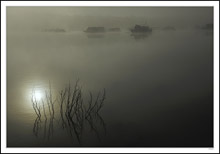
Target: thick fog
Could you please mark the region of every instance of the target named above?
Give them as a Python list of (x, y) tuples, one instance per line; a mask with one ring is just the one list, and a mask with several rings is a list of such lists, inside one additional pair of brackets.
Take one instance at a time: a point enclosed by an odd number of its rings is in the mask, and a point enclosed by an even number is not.
[(14, 31), (29, 30), (41, 30), (45, 28), (62, 28), (67, 31), (78, 30), (84, 30), (86, 27), (91, 26), (119, 27), (126, 29), (130, 28), (136, 24), (147, 24), (154, 27), (167, 26), (173, 26), (181, 28), (189, 28), (194, 27), (197, 25), (203, 25), (207, 23), (212, 23), (213, 9), (212, 7), (197, 7), (199, 8), (191, 7), (129, 7), (7, 7), (7, 28)]

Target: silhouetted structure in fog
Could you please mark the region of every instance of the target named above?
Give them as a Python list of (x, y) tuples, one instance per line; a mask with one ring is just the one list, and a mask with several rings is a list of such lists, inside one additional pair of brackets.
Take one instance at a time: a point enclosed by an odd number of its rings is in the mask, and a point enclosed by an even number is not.
[(105, 32), (105, 28), (103, 27), (89, 27), (83, 32), (94, 33), (99, 33), (97, 32), (101, 33), (99, 32)]
[(151, 28), (148, 26), (134, 25), (136, 26), (132, 29), (131, 30), (132, 33), (143, 33), (152, 32), (152, 28)]

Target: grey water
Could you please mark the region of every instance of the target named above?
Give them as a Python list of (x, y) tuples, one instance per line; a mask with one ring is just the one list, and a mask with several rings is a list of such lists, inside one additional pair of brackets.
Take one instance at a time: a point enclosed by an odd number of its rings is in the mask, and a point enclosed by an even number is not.
[[(213, 144), (213, 37), (212, 32), (205, 33), (205, 32), (192, 29), (182, 29), (184, 30), (168, 31), (154, 30), (150, 36), (133, 37), (129, 31), (113, 33), (104, 33), (100, 35), (89, 35), (80, 31), (62, 32), (58, 33), (54, 32), (7, 32), (7, 147), (77, 147), (81, 146), (86, 147), (211, 147)], [(83, 127), (81, 143), (79, 143), (75, 135), (71, 136), (68, 131), (62, 129), (59, 119), (54, 121), (53, 132), (45, 137), (44, 131), (49, 127), (45, 128), (44, 121), (40, 122), (38, 132), (38, 136), (32, 132), (35, 125), (36, 115), (32, 107), (31, 98), (32, 88), (36, 89), (41, 96), (47, 88), (50, 80), (54, 96), (56, 96), (63, 85), (71, 81), (75, 82), (78, 78), (83, 91), (85, 99), (89, 96), (90, 91), (96, 96), (99, 91), (106, 89), (106, 99), (103, 107), (99, 113), (105, 124), (105, 130), (97, 119), (95, 122), (95, 130), (90, 128), (88, 123)]]

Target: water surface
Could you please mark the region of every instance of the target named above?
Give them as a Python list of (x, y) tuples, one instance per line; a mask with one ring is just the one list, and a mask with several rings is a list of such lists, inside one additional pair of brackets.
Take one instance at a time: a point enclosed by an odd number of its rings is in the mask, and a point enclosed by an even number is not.
[[(163, 31), (155, 30), (150, 36), (131, 36), (131, 32), (107, 33), (100, 35), (87, 35), (83, 32), (67, 32), (63, 33), (45, 32), (7, 32), (7, 146), (10, 147), (54, 147), (91, 146), (118, 147), (116, 146), (131, 147), (139, 146), (146, 147), (162, 147), (166, 146), (191, 147), (204, 146), (208, 147), (212, 146), (213, 139), (213, 45), (212, 32), (207, 33), (200, 31), (191, 30)], [(34, 134), (33, 129), (36, 116), (32, 107), (31, 98), (31, 93), (34, 87), (41, 93), (48, 89), (50, 81), (54, 97), (58, 94), (59, 90), (67, 83), (71, 81), (75, 82), (78, 78), (82, 88), (85, 100), (89, 98), (89, 90), (95, 95), (104, 88), (106, 89), (106, 98), (104, 106), (100, 112), (100, 116), (105, 121), (106, 132), (102, 125), (97, 120), (95, 126), (97, 131), (91, 130), (88, 122), (84, 127), (80, 144), (75, 135), (71, 137), (67, 131), (63, 130), (59, 121), (54, 120), (53, 133), (48, 136), (44, 137), (44, 123), (41, 121), (41, 127), (38, 135)]]

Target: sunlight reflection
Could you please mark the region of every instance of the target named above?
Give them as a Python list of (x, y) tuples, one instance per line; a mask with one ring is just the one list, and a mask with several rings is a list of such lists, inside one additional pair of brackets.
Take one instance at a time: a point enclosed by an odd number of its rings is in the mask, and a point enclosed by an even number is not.
[(32, 99), (37, 102), (40, 102), (45, 99), (46, 95), (45, 97), (45, 90), (47, 90), (47, 85), (45, 81), (43, 80), (38, 80), (40, 79), (36, 80), (32, 79), (27, 82), (25, 82), (25, 87), (22, 89), (26, 90), (24, 92), (25, 102), (27, 102), (26, 106), (28, 106), (32, 108), (32, 102), (31, 104)]
[(33, 93), (33, 97), (36, 101), (40, 101), (43, 97), (43, 92), (40, 90), (35, 90)]

